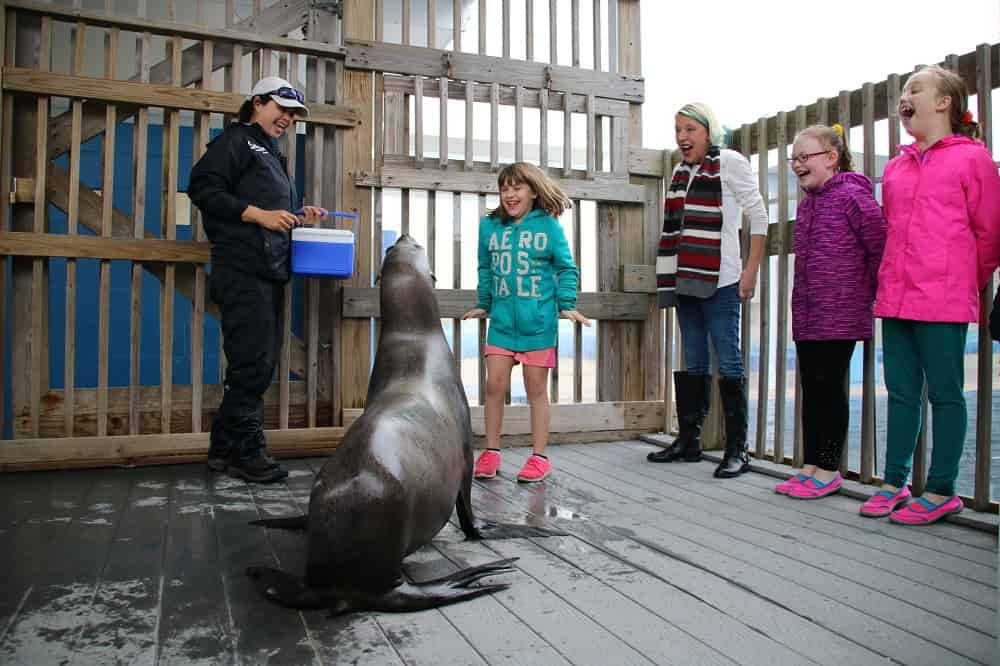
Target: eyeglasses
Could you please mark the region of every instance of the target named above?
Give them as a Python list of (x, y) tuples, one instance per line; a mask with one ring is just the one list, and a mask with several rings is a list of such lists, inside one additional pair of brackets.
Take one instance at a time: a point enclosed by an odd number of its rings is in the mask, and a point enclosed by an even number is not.
[(301, 92), (293, 88), (283, 86), (274, 91), (266, 94), (268, 95), (280, 97), (284, 99), (295, 100), (300, 103), (304, 103), (304, 97)]
[(796, 155), (792, 155), (788, 158), (791, 164), (804, 164), (813, 157), (831, 152), (830, 150), (811, 153), (807, 153)]

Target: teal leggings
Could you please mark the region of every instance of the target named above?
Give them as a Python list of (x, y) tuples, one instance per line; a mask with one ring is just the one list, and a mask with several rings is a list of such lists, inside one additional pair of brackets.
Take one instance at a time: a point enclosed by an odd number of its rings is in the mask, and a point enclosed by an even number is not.
[(946, 496), (953, 495), (967, 429), (967, 412), (964, 394), (964, 355), (968, 324), (924, 322), (887, 318), (882, 321), (884, 377), (888, 393), (887, 446), (884, 478), (886, 483), (898, 488), (907, 482), (921, 424), (921, 399), (925, 379), (932, 412), (932, 453), (926, 488), (930, 492)]

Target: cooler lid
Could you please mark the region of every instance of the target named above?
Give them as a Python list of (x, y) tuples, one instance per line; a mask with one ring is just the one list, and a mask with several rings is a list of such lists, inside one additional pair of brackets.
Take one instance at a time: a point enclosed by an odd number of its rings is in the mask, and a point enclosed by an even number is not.
[(333, 243), (353, 243), (354, 239), (354, 233), (348, 230), (334, 229), (324, 229), (305, 227), (297, 227), (292, 230), (292, 239), (299, 241)]

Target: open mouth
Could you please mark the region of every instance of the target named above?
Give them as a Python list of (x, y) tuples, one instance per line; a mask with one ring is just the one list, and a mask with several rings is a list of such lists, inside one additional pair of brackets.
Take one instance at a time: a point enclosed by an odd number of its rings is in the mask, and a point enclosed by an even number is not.
[(915, 115), (915, 111), (914, 107), (910, 104), (906, 103), (900, 103), (899, 108), (899, 115), (903, 118), (907, 119), (911, 118)]
[(693, 149), (693, 144), (683, 142), (679, 144), (679, 147), (682, 152), (688, 152)]

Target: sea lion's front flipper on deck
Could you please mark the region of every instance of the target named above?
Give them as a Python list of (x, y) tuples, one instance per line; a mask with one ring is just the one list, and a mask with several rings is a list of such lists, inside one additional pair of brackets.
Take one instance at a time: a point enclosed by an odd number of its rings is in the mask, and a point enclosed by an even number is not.
[(246, 574), (253, 579), (258, 590), (268, 600), (285, 607), (302, 610), (311, 610), (329, 608), (337, 603), (338, 599), (334, 598), (329, 592), (312, 589), (306, 586), (302, 578), (281, 570), (267, 567), (247, 567)]
[(477, 524), (478, 538), (486, 540), (521, 538), (531, 538), (561, 536), (567, 536), (568, 533), (556, 529), (515, 524), (492, 523), (487, 521), (482, 521)]
[(306, 530), (308, 519), (308, 515), (299, 515), (301, 516), (261, 519), (247, 522), (250, 525), (272, 528), (290, 530)]

